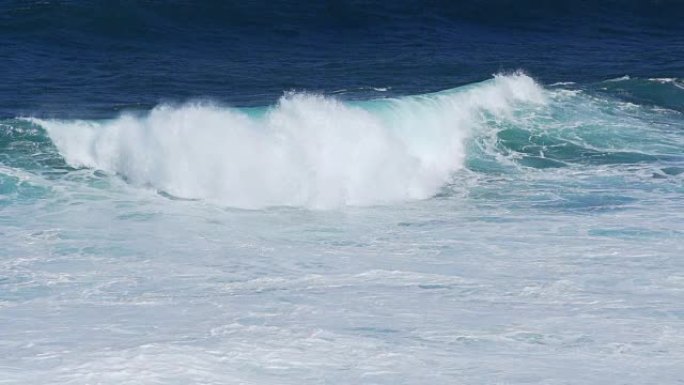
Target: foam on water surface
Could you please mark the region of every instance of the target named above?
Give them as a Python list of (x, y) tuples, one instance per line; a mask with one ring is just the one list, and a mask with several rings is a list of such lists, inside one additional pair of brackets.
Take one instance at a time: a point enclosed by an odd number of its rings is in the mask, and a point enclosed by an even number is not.
[(527, 75), (499, 76), (475, 87), (436, 94), (352, 104), (326, 97), (308, 94), (288, 94), (268, 110), (249, 113), (240, 110), (205, 104), (161, 106), (142, 116), (126, 115), (107, 122), (31, 120), (46, 130), (67, 162), (74, 167), (90, 167), (121, 175), (135, 185), (148, 186), (182, 198), (198, 198), (234, 207), (301, 206), (327, 208), (345, 205), (365, 205), (428, 198), (436, 193), (463, 164), (465, 139), (483, 124), (482, 114), (491, 114), (505, 120), (519, 104), (544, 104), (543, 90)]
[(678, 382), (684, 357), (683, 248), (682, 114), (654, 103), (639, 104), (575, 83), (545, 88), (524, 74), (513, 74), (434, 94), (353, 102), (312, 94), (288, 94), (271, 108), (239, 109), (212, 104), (162, 105), (149, 112), (125, 114), (110, 120), (15, 119), (2, 121), (0, 184), (0, 376), (6, 383), (119, 384), (152, 383), (243, 383), (266, 384), (363, 383), (383, 384), (456, 383), (634, 384)]

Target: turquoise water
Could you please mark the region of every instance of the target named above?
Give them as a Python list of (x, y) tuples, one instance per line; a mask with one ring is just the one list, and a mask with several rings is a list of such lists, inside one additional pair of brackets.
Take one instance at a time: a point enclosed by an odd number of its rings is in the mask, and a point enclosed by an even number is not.
[(383, 384), (452, 383), (677, 383), (684, 360), (684, 259), (684, 122), (678, 97), (684, 96), (680, 79), (619, 79), (583, 84), (542, 84), (526, 74), (513, 73), (439, 93), (351, 102), (310, 93), (290, 93), (271, 106), (245, 110), (211, 102), (167, 104), (106, 119), (56, 119), (21, 116), (0, 122), (0, 376), (6, 383), (372, 383)]

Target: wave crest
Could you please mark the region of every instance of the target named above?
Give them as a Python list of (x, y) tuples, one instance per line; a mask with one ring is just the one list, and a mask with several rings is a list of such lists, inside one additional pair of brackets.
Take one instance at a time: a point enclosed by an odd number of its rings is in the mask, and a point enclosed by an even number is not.
[(319, 95), (293, 93), (283, 96), (275, 106), (262, 110), (243, 110), (199, 103), (178, 106), (162, 105), (142, 116), (126, 114), (109, 121), (67, 121), (30, 119), (44, 127), (66, 161), (72, 166), (94, 168), (121, 175), (132, 184), (150, 187), (178, 197), (205, 200), (234, 207), (253, 208), (272, 206), (302, 206), (314, 208), (331, 208), (346, 205), (371, 205), (426, 198), (434, 195), (463, 164), (465, 155), (464, 140), (483, 120), (482, 114), (495, 115), (505, 119), (517, 103), (544, 103), (543, 89), (525, 74), (512, 74), (453, 90), (432, 94), (357, 103), (349, 103)]

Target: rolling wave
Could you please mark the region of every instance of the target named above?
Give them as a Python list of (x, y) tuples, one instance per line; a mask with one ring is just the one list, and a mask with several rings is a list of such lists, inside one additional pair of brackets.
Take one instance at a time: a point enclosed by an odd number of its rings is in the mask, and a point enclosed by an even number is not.
[(594, 84), (592, 88), (597, 91), (602, 92), (606, 92), (616, 97), (635, 103), (643, 105), (650, 105), (675, 110), (680, 112), (684, 112), (684, 80), (677, 78), (634, 78), (626, 75), (622, 77)]
[(34, 123), (44, 128), (68, 164), (74, 167), (88, 167), (118, 174), (134, 185), (148, 186), (177, 197), (205, 200), (236, 207), (295, 206), (326, 208), (347, 205), (368, 205), (427, 198), (435, 194), (464, 163), (466, 138), (482, 123), (482, 113), (505, 119), (519, 103), (544, 104), (543, 89), (525, 74), (498, 77), (478, 85), (436, 94), (353, 104), (318, 95), (296, 93), (285, 95), (275, 106), (260, 110), (242, 110), (207, 104), (163, 105), (144, 115), (123, 115), (111, 121), (67, 121), (32, 119)]
[[(354, 102), (316, 94), (287, 93), (274, 106), (240, 109), (204, 102), (175, 105), (163, 104), (147, 112), (126, 113), (110, 120), (65, 120), (28, 118), (0, 121), (0, 162), (2, 166), (55, 177), (85, 168), (121, 177), (132, 185), (152, 189), (166, 196), (207, 201), (230, 207), (251, 208), (282, 206), (333, 208), (348, 205), (372, 205), (430, 198), (439, 194), (465, 169), (479, 173), (514, 173), (545, 169), (643, 165), (651, 164), (654, 177), (678, 177), (684, 164), (683, 120), (680, 111), (657, 104), (658, 91), (675, 92), (678, 80), (650, 79), (646, 95), (652, 98), (642, 105), (627, 101), (620, 92), (607, 96), (609, 85), (634, 81), (623, 79), (581, 89), (574, 83), (556, 84), (546, 89), (525, 74), (516, 73), (432, 94)], [(3, 190), (18, 192), (22, 179), (3, 171)]]

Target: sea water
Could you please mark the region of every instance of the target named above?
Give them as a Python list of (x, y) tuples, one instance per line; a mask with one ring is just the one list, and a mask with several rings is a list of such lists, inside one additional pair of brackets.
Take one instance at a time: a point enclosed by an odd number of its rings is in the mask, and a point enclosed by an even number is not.
[[(15, 384), (497, 384), (677, 384), (684, 378), (684, 81), (682, 25), (671, 21), (681, 9), (669, 3), (632, 2), (581, 7), (523, 2), (525, 13), (500, 0), (456, 6), (369, 3), (303, 9), (284, 2), (270, 8), (209, 1), (205, 4), (137, 2), (123, 4), (11, 1), (1, 6), (0, 139), (0, 383)], [(584, 29), (570, 27), (584, 19)]]

